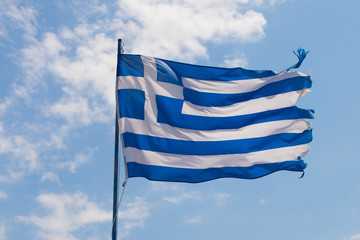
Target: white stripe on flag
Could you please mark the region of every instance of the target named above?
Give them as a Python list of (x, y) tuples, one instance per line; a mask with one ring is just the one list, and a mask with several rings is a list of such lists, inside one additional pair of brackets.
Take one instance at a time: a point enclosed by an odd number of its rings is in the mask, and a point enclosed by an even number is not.
[(311, 124), (305, 120), (287, 120), (268, 122), (245, 126), (245, 127), (238, 129), (226, 129), (206, 131), (196, 131), (189, 129), (172, 127), (172, 126), (166, 124), (152, 123), (147, 121), (128, 118), (121, 118), (120, 121), (121, 132), (129, 132), (137, 134), (153, 136), (172, 139), (195, 141), (219, 141), (254, 138), (263, 137), (283, 133), (301, 133), (304, 131), (311, 129)]
[(125, 148), (125, 155), (127, 159), (127, 162), (136, 162), (142, 164), (180, 168), (199, 169), (211, 168), (230, 167), (248, 167), (257, 164), (261, 164), (281, 162), (292, 160), (296, 160), (299, 156), (301, 157), (307, 154), (310, 149), (310, 145), (296, 145), (298, 146), (287, 147), (267, 150), (243, 154), (210, 155), (182, 155), (148, 151), (129, 147)]
[(269, 77), (263, 78), (257, 78), (246, 80), (222, 81), (202, 80), (187, 78), (182, 78), (182, 80), (184, 87), (189, 88), (196, 91), (214, 93), (230, 94), (243, 93), (253, 91), (258, 89), (268, 84), (273, 82), (277, 82), (285, 79), (292, 78), (300, 76), (304, 77), (309, 76), (309, 74), (305, 74), (298, 72), (283, 72), (283, 73)]
[(297, 91), (289, 92), (272, 96), (265, 97), (237, 103), (228, 106), (218, 107), (208, 107), (196, 105), (189, 102), (185, 100), (182, 109), (182, 114), (186, 114), (200, 116), (223, 117), (237, 116), (261, 112), (294, 106), (302, 95), (305, 90)]

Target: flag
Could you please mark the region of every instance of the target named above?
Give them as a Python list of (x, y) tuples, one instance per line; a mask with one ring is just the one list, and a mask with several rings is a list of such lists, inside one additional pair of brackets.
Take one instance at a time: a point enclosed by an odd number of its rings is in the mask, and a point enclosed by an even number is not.
[(313, 111), (296, 107), (297, 100), (307, 93), (312, 84), (310, 75), (294, 71), (285, 71), (278, 74), (269, 70), (258, 71), (241, 68), (223, 68), (194, 65), (139, 55), (119, 54), (118, 61), (116, 86), (118, 119), (128, 177), (144, 177), (150, 180), (197, 183), (215, 179), (228, 177), (250, 179), (258, 178), (280, 170), (298, 171), (302, 173), (307, 166), (301, 158), (311, 149), (308, 144), (312, 139), (312, 126), (306, 119), (313, 119)]

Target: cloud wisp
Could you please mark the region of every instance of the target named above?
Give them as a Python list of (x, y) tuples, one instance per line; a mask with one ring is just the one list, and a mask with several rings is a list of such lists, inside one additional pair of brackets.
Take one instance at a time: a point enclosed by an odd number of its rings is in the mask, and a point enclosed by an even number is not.
[(47, 210), (47, 215), (41, 216), (36, 215), (26, 216), (19, 216), (17, 219), (26, 223), (34, 225), (38, 229), (37, 234), (40, 239), (49, 240), (73, 240), (77, 239), (74, 234), (87, 225), (111, 221), (111, 211), (107, 211), (100, 208), (96, 203), (89, 201), (87, 195), (80, 192), (73, 194), (67, 194), (69, 193), (59, 194), (51, 193), (39, 195), (36, 199), (41, 206)]
[(165, 201), (169, 202), (173, 204), (179, 204), (185, 201), (201, 201), (205, 198), (203, 196), (200, 192), (194, 191), (190, 192), (185, 192), (180, 195), (171, 197), (163, 197), (162, 199)]
[(150, 210), (151, 206), (150, 205), (144, 198), (140, 197), (135, 197), (133, 201), (125, 204), (124, 209), (120, 209), (118, 213), (118, 217), (119, 223), (122, 226), (119, 233), (119, 238), (121, 239), (127, 237), (131, 232), (134, 228), (139, 228), (144, 227), (145, 221), (146, 218), (150, 217)]

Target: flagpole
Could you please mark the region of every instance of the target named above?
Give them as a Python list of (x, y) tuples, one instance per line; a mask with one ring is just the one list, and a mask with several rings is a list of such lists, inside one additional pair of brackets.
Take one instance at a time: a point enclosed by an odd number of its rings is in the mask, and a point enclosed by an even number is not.
[[(117, 105), (116, 103), (115, 116), (115, 140), (114, 161), (114, 178), (113, 199), (113, 207), (112, 236), (112, 240), (116, 240), (117, 238), (117, 225), (118, 195), (118, 180), (119, 164), (118, 160), (119, 150), (119, 133), (118, 116), (118, 112)], [(119, 63), (118, 64), (120, 54), (122, 54), (122, 40), (118, 38), (118, 44), (117, 63), (117, 67)], [(117, 98), (116, 101), (117, 103)]]

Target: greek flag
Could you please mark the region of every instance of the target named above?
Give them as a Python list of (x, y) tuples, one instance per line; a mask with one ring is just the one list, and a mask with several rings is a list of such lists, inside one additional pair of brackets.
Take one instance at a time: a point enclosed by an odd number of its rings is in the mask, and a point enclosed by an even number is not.
[(221, 68), (193, 65), (138, 55), (119, 54), (117, 70), (117, 100), (118, 119), (128, 177), (144, 177), (150, 180), (197, 183), (219, 178), (228, 177), (250, 179), (258, 178), (280, 170), (298, 171), (302, 173), (306, 166), (302, 158), (310, 149), (308, 144), (312, 139), (312, 126), (306, 119), (313, 119), (313, 111), (296, 107), (297, 101), (308, 92), (312, 84), (309, 74), (292, 71), (285, 71), (277, 74), (272, 71), (257, 71), (240, 68)]

